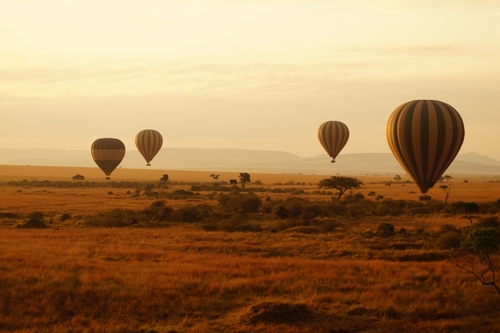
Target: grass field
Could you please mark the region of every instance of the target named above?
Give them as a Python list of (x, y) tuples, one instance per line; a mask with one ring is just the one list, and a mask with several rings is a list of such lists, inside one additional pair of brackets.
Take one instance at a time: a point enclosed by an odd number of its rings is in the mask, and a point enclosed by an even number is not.
[[(115, 208), (139, 210), (149, 206), (156, 199), (130, 195), (134, 188), (92, 187), (55, 187), (33, 186), (33, 180), (68, 181), (77, 173), (85, 175), (87, 181), (104, 181), (100, 171), (89, 168), (22, 167), (0, 166), (0, 214), (3, 218), (0, 225), (0, 332), (146, 332), (150, 333), (203, 332), (500, 332), (500, 297), (493, 288), (483, 286), (471, 275), (456, 267), (449, 257), (450, 250), (435, 246), (439, 230), (448, 224), (461, 229), (468, 226), (468, 221), (453, 215), (412, 216), (368, 216), (337, 221), (339, 226), (326, 233), (305, 227), (249, 232), (205, 231), (195, 223), (170, 223), (154, 228), (91, 228), (58, 219), (61, 214), (88, 215)], [(111, 177), (117, 181), (156, 182), (166, 172), (171, 180), (170, 189), (190, 187), (190, 183), (211, 182), (210, 173), (221, 173), (220, 181), (238, 178), (238, 174), (210, 171), (133, 170), (119, 169)], [(251, 173), (252, 182), (246, 187), (283, 188), (301, 189), (300, 196), (311, 200), (331, 200), (329, 196), (315, 194), (317, 183), (326, 175), (268, 174)], [(468, 177), (465, 184), (463, 178), (453, 177), (450, 201), (496, 201), (500, 196), (497, 178)], [(405, 181), (385, 186), (394, 176), (359, 176), (365, 184), (359, 191), (367, 196), (370, 191), (394, 199), (417, 200), (416, 186)], [(52, 220), (47, 229), (18, 229), (9, 214), (22, 216), (37, 210)], [(389, 238), (375, 233), (380, 223), (391, 223), (398, 232)], [(255, 192), (265, 200), (286, 200), (290, 192)], [(193, 200), (167, 200), (173, 207), (198, 203), (200, 199)], [(444, 200), (444, 192), (434, 188), (430, 194), (437, 199)], [(216, 200), (202, 199), (209, 204), (216, 205)], [(260, 224), (271, 224), (280, 222), (263, 220)], [(8, 185), (11, 180), (22, 185)], [(254, 185), (258, 179), (263, 185)]]

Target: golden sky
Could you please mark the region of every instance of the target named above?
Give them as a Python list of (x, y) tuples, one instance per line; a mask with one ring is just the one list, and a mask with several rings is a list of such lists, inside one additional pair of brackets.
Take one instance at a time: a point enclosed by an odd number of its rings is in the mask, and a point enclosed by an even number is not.
[(461, 153), (474, 151), (500, 160), (500, 40), (500, 1), (474, 0), (331, 0), (327, 1), (301, 0), (115, 0), (2, 0), (0, 4), (0, 148), (89, 149), (92, 142), (101, 137), (121, 138), (128, 150), (135, 150), (134, 137), (141, 129), (152, 128), (162, 133), (165, 147), (231, 148), (287, 151), (307, 158), (325, 153), (316, 137), (316, 130), (325, 120), (340, 120), (349, 127), (351, 136), (342, 153), (390, 152), (385, 135), (385, 128), (389, 115), (400, 104), (413, 99), (438, 99), (455, 107), (464, 120), (467, 133)]

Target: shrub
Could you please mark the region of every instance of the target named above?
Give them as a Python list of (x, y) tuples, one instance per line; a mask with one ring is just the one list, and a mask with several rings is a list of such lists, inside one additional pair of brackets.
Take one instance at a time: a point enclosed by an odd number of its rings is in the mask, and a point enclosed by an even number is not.
[(71, 214), (67, 213), (63, 213), (60, 217), (60, 221), (63, 222), (69, 220), (71, 218)]
[(333, 232), (334, 230), (344, 226), (342, 223), (332, 219), (327, 219), (329, 220), (322, 221), (318, 226), (318, 228), (324, 232)]
[(190, 223), (202, 221), (202, 217), (197, 207), (190, 205), (182, 207), (181, 207), (171, 213), (171, 217), (173, 221), (180, 222), (186, 222)]
[(24, 223), (17, 226), (17, 227), (22, 228), (36, 228), (36, 229), (40, 228), (45, 228), (47, 227), (44, 220), (45, 220), (44, 217), (43, 213), (36, 211), (33, 212), (29, 214), (27, 219)]
[(405, 200), (404, 200), (383, 199), (380, 203), (377, 209), (377, 214), (383, 216), (388, 215), (395, 216), (399, 216), (404, 214), (404, 209), (407, 203)]
[(360, 199), (359, 201), (353, 202), (347, 205), (347, 210), (346, 214), (351, 217), (355, 217), (364, 216), (372, 213), (373, 209), (373, 201), (364, 199)]
[(234, 195), (222, 194), (219, 196), (218, 201), (219, 205), (228, 211), (232, 212), (251, 213), (257, 213), (262, 205), (262, 200), (257, 196), (251, 192), (247, 193), (239, 193)]
[(142, 213), (144, 214), (145, 220), (149, 222), (154, 221), (163, 222), (172, 221), (172, 214), (174, 210), (170, 207), (166, 205), (165, 201), (161, 200), (157, 200), (152, 203), (148, 208), (144, 209)]
[(435, 246), (436, 247), (440, 249), (455, 249), (460, 248), (462, 242), (464, 241), (464, 236), (463, 238), (459, 230), (455, 231), (448, 231), (441, 234), (436, 238), (434, 242)]
[(200, 194), (196, 193), (182, 189), (178, 189), (167, 195), (167, 198), (172, 199), (186, 199)]
[(124, 227), (134, 225), (138, 223), (138, 217), (136, 212), (132, 210), (128, 209), (121, 209), (117, 208), (109, 211), (100, 212), (94, 215), (88, 216), (86, 219), (86, 224), (91, 226), (112, 227)]
[(331, 201), (329, 202), (324, 204), (327, 212), (331, 215), (337, 216), (341, 215), (345, 215), (347, 211), (347, 209), (345, 205), (337, 201)]
[(484, 228), (492, 227), (493, 228), (498, 228), (500, 225), (499, 221), (497, 216), (492, 215), (492, 216), (485, 217), (479, 220), (476, 224), (477, 227)]
[(246, 195), (240, 195), (239, 199), (239, 206), (241, 207), (241, 211), (245, 213), (253, 213), (258, 212), (260, 208), (262, 205), (262, 200), (258, 197), (255, 195), (251, 193), (250, 193)]
[(407, 201), (404, 209), (404, 213), (408, 215), (417, 215), (428, 214), (430, 213), (430, 209), (424, 203), (419, 201), (410, 200), (408, 201)]
[(262, 231), (261, 227), (259, 225), (255, 225), (243, 219), (242, 219), (235, 216), (234, 217), (227, 220), (225, 220), (219, 223), (219, 230), (230, 232), (255, 232)]
[(290, 215), (290, 214), (287, 208), (282, 205), (281, 205), (274, 207), (274, 214), (277, 218), (281, 219), (285, 219), (289, 217)]
[(324, 212), (321, 205), (317, 203), (308, 203), (303, 206), (302, 212), (300, 216), (303, 220), (309, 220), (324, 215)]
[(395, 235), (395, 230), (393, 225), (389, 223), (381, 223), (377, 228), (377, 235), (381, 237), (391, 237)]
[(350, 192), (344, 196), (344, 202), (349, 203), (355, 203), (360, 201), (364, 199), (364, 195), (362, 193), (358, 192), (356, 193)]

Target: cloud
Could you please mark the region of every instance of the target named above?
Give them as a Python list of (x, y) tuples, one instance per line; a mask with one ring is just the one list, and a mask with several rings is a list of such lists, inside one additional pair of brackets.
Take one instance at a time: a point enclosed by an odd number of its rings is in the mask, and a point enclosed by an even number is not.
[(407, 0), (403, 1), (397, 0), (349, 0), (346, 2), (354, 3), (361, 6), (366, 6), (375, 7), (392, 10), (399, 10), (424, 11), (437, 9), (454, 8), (463, 5), (473, 5), (471, 6), (500, 4), (500, 0), (456, 0), (452, 1), (446, 0)]
[[(450, 44), (423, 44), (403, 46), (391, 45), (385, 46), (341, 48), (333, 49), (318, 57), (307, 61), (289, 62), (248, 57), (227, 57), (215, 58), (203, 57), (169, 60), (155, 60), (144, 58), (118, 59), (108, 58), (75, 60), (37, 57), (38, 61), (33, 61), (33, 57), (27, 57), (11, 54), (10, 58), (3, 56), (4, 61), (0, 63), (0, 88), (6, 95), (60, 99), (75, 96), (88, 96), (97, 97), (122, 95), (137, 96), (160, 94), (177, 95), (208, 96), (225, 99), (252, 99), (293, 98), (303, 96), (350, 94), (371, 82), (387, 83), (402, 79), (411, 82), (423, 77), (444, 77), (455, 79), (469, 72), (468, 77), (487, 76), (480, 67), (481, 62), (477, 62), (471, 67), (461, 61), (462, 53), (470, 49)], [(488, 73), (496, 69), (488, 66)], [(460, 61), (460, 68), (454, 65)]]

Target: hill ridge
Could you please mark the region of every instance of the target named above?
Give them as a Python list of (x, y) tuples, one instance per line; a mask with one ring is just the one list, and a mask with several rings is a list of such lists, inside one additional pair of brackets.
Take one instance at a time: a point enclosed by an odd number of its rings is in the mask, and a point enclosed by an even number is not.
[[(319, 174), (354, 173), (405, 173), (391, 153), (363, 153), (341, 154), (337, 157), (337, 163), (331, 163), (329, 156), (325, 154), (309, 157), (302, 157), (286, 151), (275, 151), (226, 148), (211, 149), (201, 148), (186, 148), (166, 147), (161, 149), (152, 162), (152, 169), (205, 170), (212, 170), (246, 172), (302, 173)], [(9, 165), (81, 166), (96, 166), (88, 150), (38, 149), (0, 149), (0, 164)], [(447, 172), (454, 173), (500, 174), (500, 162), (492, 158), (472, 152), (459, 154)], [(146, 162), (137, 150), (129, 150), (120, 165), (126, 168), (146, 168)]]

